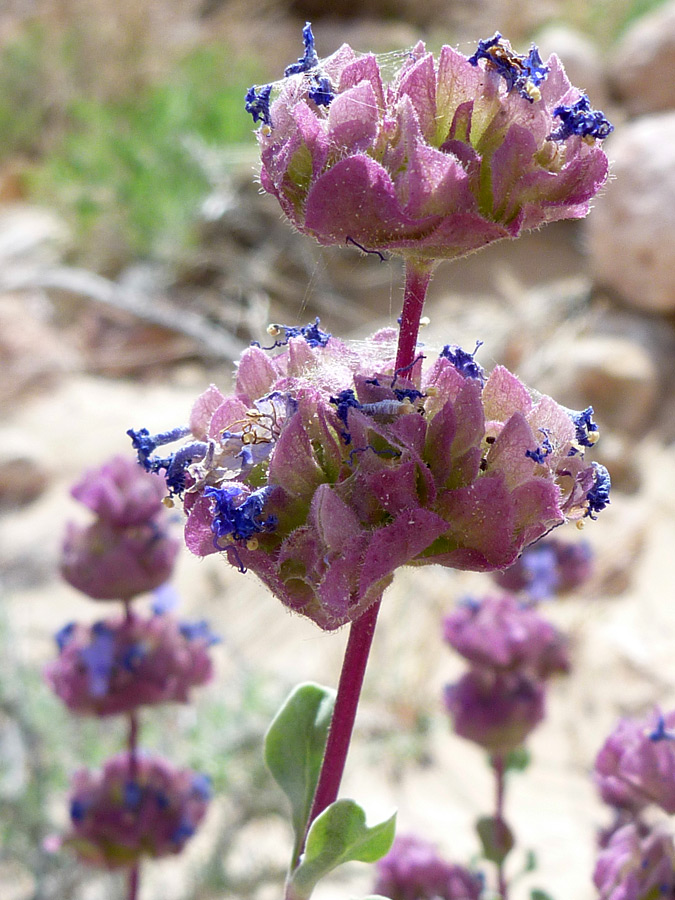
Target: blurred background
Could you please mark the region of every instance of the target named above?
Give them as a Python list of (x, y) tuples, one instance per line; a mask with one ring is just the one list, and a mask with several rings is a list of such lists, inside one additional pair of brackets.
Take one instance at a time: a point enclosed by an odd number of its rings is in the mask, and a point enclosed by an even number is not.
[[(557, 898), (590, 899), (595, 830), (607, 821), (588, 776), (596, 750), (618, 715), (675, 705), (673, 550), (675, 530), (675, 1), (663, 0), (347, 0), (334, 4), (309, 0), (3, 0), (0, 4), (0, 654), (0, 896), (5, 900), (121, 899), (122, 883), (42, 850), (45, 839), (65, 826), (68, 773), (81, 764), (96, 766), (122, 743), (116, 722), (72, 721), (42, 682), (41, 669), (54, 653), (52, 635), (66, 620), (99, 618), (103, 611), (58, 580), (58, 562), (64, 523), (78, 514), (67, 490), (82, 471), (128, 449), (127, 427), (159, 431), (185, 422), (193, 399), (212, 381), (226, 391), (238, 353), (271, 322), (303, 324), (319, 315), (326, 330), (356, 339), (396, 320), (402, 295), (400, 266), (344, 248), (321, 248), (292, 231), (256, 182), (256, 141), (242, 101), (247, 86), (276, 79), (301, 54), (301, 26), (310, 18), (321, 57), (348, 41), (356, 50), (384, 52), (425, 40), (431, 50), (447, 42), (471, 54), (478, 40), (500, 30), (523, 53), (535, 39), (544, 56), (559, 53), (571, 78), (617, 126), (607, 145), (613, 176), (587, 222), (560, 223), (439, 269), (430, 289), (426, 342), (483, 345), (477, 358), (485, 368), (504, 362), (535, 388), (576, 409), (593, 404), (603, 437), (592, 453), (613, 474), (612, 506), (581, 535), (593, 545), (597, 565), (591, 585), (549, 611), (573, 639), (575, 670), (553, 693), (548, 720), (533, 740), (533, 764), (514, 787), (507, 813), (524, 848), (535, 849), (539, 868), (519, 881), (512, 900), (528, 897), (533, 884)], [(259, 741), (274, 710), (293, 684), (305, 678), (335, 684), (346, 634), (326, 635), (285, 613), (251, 576), (241, 576), (220, 559), (194, 560), (185, 552), (175, 582), (187, 613), (209, 618), (220, 635), (217, 679), (190, 708), (145, 714), (143, 742), (212, 775), (218, 796), (205, 829), (180, 859), (148, 866), (142, 900), (276, 898), (290, 840), (282, 819), (283, 800), (262, 769)], [(344, 788), (377, 816), (399, 807), (399, 828), (437, 841), (446, 853), (465, 864), (477, 850), (472, 821), (489, 809), (491, 785), (480, 752), (450, 734), (440, 702), (441, 686), (460, 670), (440, 641), (441, 619), (459, 596), (490, 590), (481, 577), (429, 569), (400, 573), (384, 605)], [(372, 881), (364, 866), (353, 865), (317, 891), (318, 900), (366, 894)]]

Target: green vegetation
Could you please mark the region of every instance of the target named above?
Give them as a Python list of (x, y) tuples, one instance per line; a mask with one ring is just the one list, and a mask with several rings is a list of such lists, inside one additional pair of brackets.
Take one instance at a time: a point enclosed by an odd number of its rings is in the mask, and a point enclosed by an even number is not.
[(189, 242), (198, 206), (210, 189), (209, 175), (198, 157), (208, 150), (219, 150), (225, 159), (227, 146), (251, 140), (252, 124), (243, 107), (243, 95), (252, 78), (241, 70), (233, 77), (226, 47), (209, 47), (195, 51), (182, 60), (168, 79), (120, 100), (104, 102), (96, 99), (79, 99), (68, 104), (66, 132), (31, 175), (28, 183), (34, 197), (59, 208), (68, 218), (87, 257), (91, 241), (111, 242), (122, 254), (167, 257)]

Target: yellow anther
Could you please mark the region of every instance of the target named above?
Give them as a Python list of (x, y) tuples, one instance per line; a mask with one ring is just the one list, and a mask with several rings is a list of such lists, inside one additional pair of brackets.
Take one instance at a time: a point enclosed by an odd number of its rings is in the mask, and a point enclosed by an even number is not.
[(174, 508), (175, 504), (173, 500), (170, 496), (167, 496), (162, 499), (162, 504), (168, 509), (172, 509)]
[(523, 90), (531, 100), (535, 102), (541, 100), (541, 92), (539, 88), (531, 82), (529, 81), (524, 84)]
[(578, 520), (576, 523), (576, 527), (578, 530), (582, 530), (584, 527), (584, 521), (582, 520)]
[(246, 549), (253, 551), (258, 549), (259, 543), (256, 537), (250, 537), (246, 542)]

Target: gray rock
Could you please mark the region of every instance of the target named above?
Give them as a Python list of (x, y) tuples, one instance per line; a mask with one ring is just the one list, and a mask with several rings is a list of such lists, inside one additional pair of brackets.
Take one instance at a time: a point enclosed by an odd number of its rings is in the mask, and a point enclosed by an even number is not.
[(606, 110), (608, 99), (608, 94), (604, 66), (596, 47), (589, 39), (574, 29), (564, 25), (550, 25), (537, 34), (535, 42), (539, 48), (542, 57), (545, 61), (551, 53), (555, 53), (562, 61), (566, 72), (572, 84), (585, 92), (589, 97), (594, 108)]
[(639, 19), (625, 34), (614, 50), (610, 67), (610, 76), (616, 92), (630, 113), (635, 115), (666, 110), (675, 108), (675, 2), (671, 0), (651, 13)]
[(643, 117), (625, 125), (607, 140), (606, 149), (611, 161), (612, 176), (588, 221), (588, 242), (592, 272), (598, 282), (610, 288), (630, 304), (642, 310), (665, 313), (675, 310), (675, 112)]

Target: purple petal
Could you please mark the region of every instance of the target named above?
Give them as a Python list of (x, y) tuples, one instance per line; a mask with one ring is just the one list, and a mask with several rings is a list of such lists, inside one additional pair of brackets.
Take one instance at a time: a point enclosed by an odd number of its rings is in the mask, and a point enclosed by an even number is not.
[(433, 56), (431, 53), (427, 53), (405, 72), (398, 85), (397, 92), (399, 96), (408, 96), (412, 102), (422, 132), (427, 141), (433, 141), (436, 134), (436, 81)]
[(369, 81), (363, 81), (343, 93), (338, 94), (330, 105), (328, 121), (328, 139), (335, 148), (346, 147), (351, 154), (368, 150), (377, 136), (379, 113), (376, 96)]
[(505, 422), (514, 412), (529, 413), (533, 405), (529, 392), (518, 378), (502, 366), (496, 366), (490, 375), (483, 389), (483, 402), (486, 420)]
[(209, 427), (212, 415), (225, 399), (224, 395), (220, 391), (213, 383), (207, 390), (198, 397), (193, 406), (190, 414), (189, 425), (192, 433), (198, 440), (206, 440), (209, 435)]
[(264, 396), (269, 393), (278, 377), (278, 373), (269, 357), (260, 347), (249, 347), (242, 353), (237, 370), (236, 387), (236, 393), (245, 402), (252, 406), (253, 401)]

